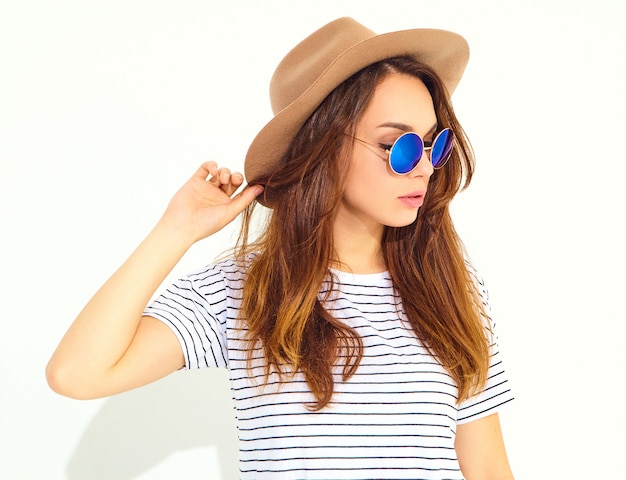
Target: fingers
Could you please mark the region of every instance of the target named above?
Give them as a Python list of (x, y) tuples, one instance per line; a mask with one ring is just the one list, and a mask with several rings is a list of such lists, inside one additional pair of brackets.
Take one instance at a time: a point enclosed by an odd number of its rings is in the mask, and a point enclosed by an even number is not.
[[(226, 167), (219, 168), (215, 162), (207, 162), (206, 168), (209, 175), (208, 182), (218, 187), (230, 197), (244, 182), (244, 178), (242, 174), (238, 172), (233, 173)], [(246, 208), (264, 189), (261, 185), (253, 185), (245, 188), (238, 194), (232, 198), (230, 203), (227, 207), (230, 213), (230, 217), (233, 218)]]
[(217, 163), (213, 161), (209, 161), (204, 163), (197, 172), (197, 175), (202, 176), (204, 180), (208, 178), (208, 182), (220, 188), (226, 195), (230, 196), (244, 183), (244, 178), (242, 174), (238, 172), (231, 173), (231, 170), (225, 167), (218, 167)]
[[(219, 167), (215, 161), (207, 161), (199, 169), (196, 174), (219, 188), (231, 197), (235, 191), (244, 183), (244, 176), (238, 172), (231, 173), (230, 169), (223, 167)], [(245, 189), (233, 198), (233, 203), (232, 207), (236, 210), (240, 211), (247, 207), (264, 189), (260, 184), (245, 188)]]

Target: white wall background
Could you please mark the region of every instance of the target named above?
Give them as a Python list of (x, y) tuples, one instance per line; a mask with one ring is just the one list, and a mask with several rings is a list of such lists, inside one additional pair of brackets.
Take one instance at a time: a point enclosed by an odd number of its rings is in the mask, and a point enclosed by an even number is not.
[[(447, 28), (465, 34), (473, 50), (470, 65), (455, 97), (456, 110), (473, 140), (479, 163), (474, 185), (454, 202), (458, 227), (489, 286), (501, 341), (518, 400), (501, 414), (509, 452), (518, 479), (625, 479), (624, 348), (625, 235), (624, 230), (626, 19), (620, 0), (428, 1), (400, 0), (390, 3), (369, 0), (300, 2), (283, 0), (185, 1), (112, 0), (105, 2), (22, 0), (0, 6), (0, 250), (2, 310), (0, 321), (0, 479), (233, 479), (237, 476), (235, 432), (225, 372), (207, 371), (177, 374), (155, 384), (109, 399), (81, 403), (57, 396), (46, 387), (43, 369), (58, 340), (85, 302), (148, 232), (179, 185), (207, 158), (239, 168), (251, 138), (270, 117), (267, 87), (273, 68), (291, 45), (336, 16), (350, 15), (378, 32), (417, 27)], [(234, 228), (196, 246), (172, 274), (177, 275), (209, 261), (233, 242)]]

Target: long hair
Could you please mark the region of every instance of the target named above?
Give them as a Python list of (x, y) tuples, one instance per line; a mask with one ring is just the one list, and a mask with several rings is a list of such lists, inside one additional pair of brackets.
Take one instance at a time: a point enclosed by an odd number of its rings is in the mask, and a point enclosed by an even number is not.
[(274, 209), (269, 215), (264, 230), (255, 241), (249, 239), (254, 203), (245, 211), (236, 254), (241, 261), (251, 261), (244, 286), (241, 316), (246, 325), (250, 344), (248, 361), (252, 362), (252, 346), (261, 344), (267, 363), (266, 376), (273, 370), (280, 373), (301, 371), (316, 400), (309, 408), (318, 410), (330, 403), (334, 388), (334, 368), (339, 367), (345, 381), (357, 370), (363, 353), (363, 342), (354, 330), (328, 313), (323, 306), (326, 298), (319, 296), (324, 282), (333, 281), (328, 268), (338, 262), (333, 246), (333, 224), (337, 207), (341, 201), (353, 143), (345, 133), (353, 134), (377, 87), (391, 73), (407, 74), (422, 79), (432, 96), (439, 128), (449, 127), (455, 132), (455, 147), (448, 163), (430, 178), (428, 194), (415, 222), (405, 227), (386, 227), (382, 238), (382, 253), (392, 281), (416, 336), (457, 382), (459, 403), (486, 383), (489, 360), (489, 345), (481, 315), (481, 303), (467, 268), (462, 244), (454, 228), (449, 210), (450, 201), (458, 191), (468, 186), (474, 170), (473, 154), (468, 140), (453, 112), (445, 86), (432, 70), (408, 57), (398, 57), (370, 65), (339, 85), (312, 114), (294, 139), (282, 159), (280, 169), (257, 181), (265, 186), (264, 195), (273, 198)]

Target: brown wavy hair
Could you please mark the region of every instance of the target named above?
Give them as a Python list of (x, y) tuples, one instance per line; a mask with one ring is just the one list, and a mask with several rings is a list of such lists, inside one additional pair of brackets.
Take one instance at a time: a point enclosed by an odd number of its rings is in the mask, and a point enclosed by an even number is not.
[[(353, 144), (348, 136), (355, 133), (356, 126), (369, 104), (377, 85), (389, 75), (396, 73), (414, 76), (423, 81), (432, 96), (439, 128), (449, 127), (455, 132), (455, 148), (445, 168), (436, 171), (429, 181), (429, 192), (415, 222), (405, 227), (386, 227), (382, 238), (382, 254), (394, 286), (416, 336), (447, 370), (458, 384), (459, 402), (475, 393), (486, 383), (489, 360), (489, 343), (482, 318), (482, 304), (466, 264), (463, 248), (450, 216), (449, 205), (456, 193), (469, 185), (474, 171), (474, 160), (471, 146), (453, 111), (445, 86), (431, 69), (409, 57), (398, 57), (370, 65), (339, 85), (319, 106), (302, 127), (283, 157), (280, 170), (256, 181), (266, 187), (263, 194), (275, 205), (267, 217), (263, 230), (253, 242), (250, 238), (255, 202), (245, 212), (235, 256), (250, 263), (250, 253), (254, 252), (245, 280), (241, 316), (246, 323), (250, 347), (261, 345), (267, 361), (266, 376), (273, 370), (283, 375), (288, 365), (291, 372), (301, 371), (317, 402), (308, 407), (318, 411), (331, 401), (334, 389), (333, 368), (340, 367), (344, 381), (354, 374), (362, 358), (363, 344), (357, 332), (327, 312), (320, 294), (323, 282), (334, 283), (328, 267), (340, 264), (333, 247), (333, 221), (341, 199)], [(249, 367), (252, 361), (253, 349), (249, 347)]]

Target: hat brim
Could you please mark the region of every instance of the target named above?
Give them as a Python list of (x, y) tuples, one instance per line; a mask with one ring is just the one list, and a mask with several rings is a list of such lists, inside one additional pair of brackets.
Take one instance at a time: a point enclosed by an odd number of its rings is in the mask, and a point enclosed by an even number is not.
[(275, 115), (260, 131), (253, 140), (246, 154), (244, 166), (245, 175), (248, 183), (253, 183), (258, 179), (276, 170), (282, 157), (298, 131), (318, 106), (336, 87), (355, 73), (369, 65), (385, 59), (400, 56), (409, 56), (433, 69), (442, 80), (450, 95), (456, 88), (466, 67), (469, 57), (469, 47), (464, 38), (456, 33), (434, 29), (412, 29), (377, 35), (364, 40), (347, 49), (333, 61), (302, 95)]

